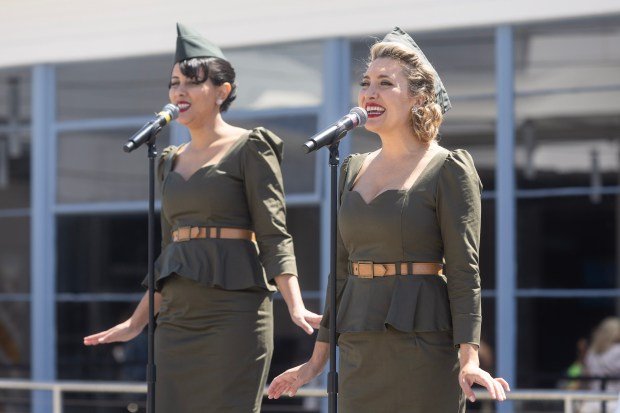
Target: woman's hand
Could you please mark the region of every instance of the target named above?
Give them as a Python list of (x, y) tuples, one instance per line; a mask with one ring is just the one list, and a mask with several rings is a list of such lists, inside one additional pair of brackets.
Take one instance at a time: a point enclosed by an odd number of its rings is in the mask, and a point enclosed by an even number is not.
[(303, 305), (300, 305), (288, 310), (290, 315), (293, 322), (301, 328), (308, 334), (312, 334), (314, 330), (319, 328), (322, 316), (314, 313), (306, 309)]
[[(148, 323), (148, 310), (149, 304), (148, 293), (145, 293), (131, 317), (127, 320), (107, 330), (83, 338), (84, 345), (90, 346), (91, 345), (105, 344), (115, 342), (125, 342), (137, 337)], [(156, 315), (159, 311), (161, 300), (161, 294), (155, 291), (154, 298), (154, 311)]]
[(466, 397), (472, 402), (476, 400), (475, 395), (471, 387), (475, 383), (485, 387), (493, 399), (500, 401), (506, 400), (506, 391), (510, 391), (509, 384), (502, 378), (493, 378), (489, 373), (482, 369), (475, 363), (467, 363), (461, 367), (459, 375), (459, 383)]
[(132, 325), (131, 319), (128, 320), (113, 327), (107, 330), (83, 338), (84, 345), (90, 346), (115, 342), (126, 342), (138, 336), (143, 329), (135, 327), (135, 324)]
[(506, 391), (510, 391), (509, 385), (503, 378), (494, 378), (487, 372), (479, 367), (478, 345), (467, 343), (461, 343), (459, 347), (459, 358), (460, 364), (459, 383), (466, 397), (473, 403), (476, 399), (471, 387), (475, 383), (485, 387), (493, 399), (500, 401), (506, 400)]
[(301, 386), (309, 382), (320, 374), (324, 366), (318, 366), (311, 360), (303, 364), (290, 369), (281, 374), (274, 379), (269, 386), (268, 391), (268, 399), (278, 399), (283, 394), (293, 397)]
[(297, 277), (290, 274), (280, 274), (275, 277), (275, 282), (287, 305), (292, 321), (301, 328), (308, 334), (313, 334), (313, 327), (318, 329), (322, 316), (314, 313), (306, 309), (301, 294)]

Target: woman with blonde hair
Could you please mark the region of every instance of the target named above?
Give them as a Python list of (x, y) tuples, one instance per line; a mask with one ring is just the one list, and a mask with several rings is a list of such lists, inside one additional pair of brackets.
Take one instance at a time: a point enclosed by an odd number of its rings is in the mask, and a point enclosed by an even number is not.
[[(600, 378), (611, 377), (620, 377), (620, 318), (616, 317), (608, 317), (603, 320), (593, 332), (590, 347), (586, 353), (585, 362), (585, 369), (588, 376)], [(600, 402), (585, 402), (580, 409), (580, 413), (597, 413), (602, 411)], [(620, 393), (620, 380), (611, 380), (607, 382), (605, 390), (611, 392)], [(601, 380), (593, 380), (590, 385), (591, 390), (596, 391), (602, 391)], [(607, 402), (606, 407), (606, 412), (614, 412), (615, 407), (620, 407), (617, 402)]]
[(473, 401), (472, 383), (478, 383), (486, 387), (494, 399), (504, 400), (508, 384), (502, 379), (494, 379), (479, 367), (478, 351), (481, 321), (478, 257), (481, 203), (481, 184), (470, 155), (464, 150), (449, 151), (437, 143), (438, 130), (450, 102), (439, 77), (415, 42), (402, 29), (396, 28), (370, 50), (370, 62), (360, 84), (358, 103), (369, 113), (365, 128), (380, 135), (381, 147), (374, 152), (349, 156), (343, 163), (340, 180), (339, 236), (337, 274), (337, 309), (326, 308), (321, 328), (310, 360), (281, 374), (270, 384), (269, 397), (276, 398), (283, 394), (292, 394), (322, 371), (328, 357), (328, 320), (335, 312), (340, 353), (339, 408), (340, 413), (412, 412), (440, 413), (465, 411), (465, 397)]

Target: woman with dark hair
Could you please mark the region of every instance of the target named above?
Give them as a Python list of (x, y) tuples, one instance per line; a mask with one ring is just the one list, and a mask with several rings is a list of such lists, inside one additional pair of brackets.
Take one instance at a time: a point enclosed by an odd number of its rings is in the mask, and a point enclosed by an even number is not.
[[(158, 177), (162, 194), (161, 220), (162, 230), (162, 251), (155, 265), (156, 287), (155, 308), (158, 313), (155, 342), (156, 384), (156, 407), (161, 412), (259, 412), (273, 348), (273, 325), (272, 296), (277, 287), (286, 301), (293, 322), (311, 335), (321, 317), (305, 309), (300, 292), (292, 239), (286, 228), (286, 213), (280, 164), (282, 156), (282, 141), (270, 131), (260, 127), (249, 131), (226, 123), (221, 115), (236, 97), (235, 72), (219, 48), (191, 29), (178, 23), (177, 49), (169, 87), (169, 99), (181, 109), (177, 121), (189, 128), (191, 139), (189, 143), (164, 149), (158, 163)], [(146, 294), (131, 317), (126, 321), (108, 330), (86, 337), (83, 343), (91, 345), (130, 340), (138, 335), (147, 323), (148, 299)]]
[(474, 401), (471, 384), (477, 383), (486, 387), (494, 399), (504, 400), (508, 384), (502, 379), (494, 379), (479, 367), (478, 348), (480, 341), (481, 311), (478, 260), (481, 208), (481, 184), (471, 156), (464, 150), (448, 151), (436, 142), (444, 112), (450, 108), (448, 96), (437, 74), (415, 42), (402, 29), (396, 28), (371, 48), (369, 65), (361, 81), (358, 102), (369, 113), (365, 128), (380, 135), (381, 147), (374, 152), (349, 156), (343, 163), (340, 180), (339, 237), (337, 256), (337, 309), (326, 308), (311, 360), (280, 374), (270, 385), (269, 398), (277, 398), (283, 394), (292, 394), (322, 371), (329, 355), (328, 344), (329, 317), (336, 315), (339, 351), (339, 411), (343, 413), (409, 412), (452, 413), (465, 411), (465, 396)]

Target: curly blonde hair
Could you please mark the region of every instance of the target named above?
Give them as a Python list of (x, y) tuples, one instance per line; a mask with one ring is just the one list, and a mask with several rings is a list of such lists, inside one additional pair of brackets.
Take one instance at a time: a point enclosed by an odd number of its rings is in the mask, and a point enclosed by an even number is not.
[(414, 135), (422, 142), (427, 143), (437, 138), (443, 116), (440, 105), (436, 102), (434, 70), (420, 58), (418, 54), (398, 43), (386, 42), (378, 42), (371, 47), (370, 54), (370, 62), (380, 58), (389, 58), (398, 61), (401, 65), (405, 75), (408, 80), (409, 92), (412, 96), (421, 96), (423, 100), (422, 106), (411, 108), (411, 125)]

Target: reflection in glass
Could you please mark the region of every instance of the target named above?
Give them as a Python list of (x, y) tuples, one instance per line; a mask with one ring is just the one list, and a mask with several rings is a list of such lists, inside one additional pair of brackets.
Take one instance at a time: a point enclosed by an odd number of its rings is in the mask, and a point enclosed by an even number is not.
[(512, 387), (523, 388), (553, 388), (559, 385), (566, 375), (567, 368), (575, 361), (577, 355), (577, 345), (580, 339), (584, 338), (589, 339), (593, 330), (603, 318), (610, 316), (618, 315), (618, 300), (603, 298), (520, 298), (518, 302), (518, 318), (517, 381)]
[(8, 302), (6, 301), (1, 303), (0, 308), (0, 377), (7, 378), (27, 378), (30, 374), (30, 302)]
[(495, 321), (495, 311), (496, 299), (492, 297), (484, 297), (482, 300), (482, 316), (481, 339), (481, 344), (479, 357), (480, 359), (481, 367), (493, 375), (497, 366), (495, 356), (496, 356)]
[(0, 248), (0, 293), (6, 294), (19, 293), (28, 293), (30, 289), (30, 221), (28, 218), (0, 218)]
[(30, 202), (30, 93), (31, 88), (30, 79), (30, 71), (22, 69), (5, 69), (0, 72), (0, 96), (6, 97), (0, 100), (0, 208), (21, 208), (28, 207)]
[(173, 62), (171, 54), (145, 57), (67, 63), (56, 66), (57, 92), (57, 112), (59, 120), (68, 120), (117, 117), (148, 116), (162, 108), (168, 101), (168, 85)]
[[(57, 175), (57, 203), (64, 203), (108, 202), (115, 201), (148, 201), (148, 159), (145, 145), (139, 149), (127, 154), (122, 149), (123, 145), (141, 125), (137, 125), (135, 129), (129, 129), (110, 131), (95, 131), (73, 132), (60, 135), (58, 142)], [(157, 138), (157, 146), (160, 151), (168, 145), (170, 128), (164, 128)], [(159, 198), (159, 189), (154, 192)]]
[(293, 237), (299, 275), (299, 281), (302, 292), (316, 291), (320, 291), (320, 271), (319, 267), (320, 261), (320, 247), (319, 243), (320, 235), (320, 211), (318, 206), (306, 207), (301, 207), (295, 206), (287, 208), (287, 225), (290, 233)]
[[(30, 347), (30, 302), (0, 302), (0, 376), (4, 379), (20, 379), (29, 380), (31, 368)], [(13, 390), (0, 390), (0, 412), (29, 412), (30, 398), (30, 392)]]
[(256, 109), (319, 106), (322, 101), (322, 81), (323, 59), (322, 42), (304, 42), (225, 50), (226, 57), (230, 60), (237, 74), (238, 96), (231, 109)]
[[(549, 95), (536, 99), (535, 106), (524, 105), (518, 109), (518, 115), (527, 118), (545, 118), (570, 115), (617, 114), (618, 101), (606, 92), (616, 90), (620, 82), (620, 52), (617, 47), (611, 46), (620, 42), (620, 17), (611, 17), (570, 22), (550, 23), (527, 26), (518, 29), (515, 35), (516, 88), (518, 92), (541, 92), (571, 88), (580, 88), (571, 92), (572, 96)], [(583, 97), (576, 93), (582, 90), (595, 95)]]
[(589, 197), (575, 197), (528, 199), (519, 200), (517, 207), (518, 264), (518, 284), (520, 288), (618, 288), (620, 284), (618, 278), (617, 253), (618, 231), (617, 220), (619, 203), (615, 196), (604, 196), (600, 203), (593, 203)]
[[(57, 100), (59, 120), (145, 116), (161, 108), (168, 100), (167, 87), (174, 57), (166, 55), (61, 64), (57, 66), (56, 76), (58, 85)], [(321, 42), (305, 42), (223, 50), (237, 73), (238, 94), (232, 109), (255, 109), (318, 106), (322, 100), (322, 78), (323, 54)]]
[(303, 193), (315, 193), (315, 175), (316, 153), (306, 154), (302, 151), (302, 144), (316, 132), (317, 116), (307, 115), (290, 115), (276, 118), (246, 119), (237, 121), (231, 116), (230, 123), (244, 128), (251, 129), (259, 126), (263, 126), (277, 134), (284, 142), (284, 155), (282, 165), (284, 184), (286, 194)]
[[(518, 143), (516, 154), (517, 182), (519, 187), (525, 189), (563, 187), (584, 187), (596, 190), (604, 186), (617, 186), (619, 182), (618, 177), (620, 173), (620, 133), (618, 128), (620, 121), (617, 117), (611, 118), (599, 118), (573, 117), (569, 119), (549, 119), (529, 120), (522, 125), (517, 133)], [(620, 102), (620, 93), (617, 98)]]
[(516, 86), (517, 92), (516, 109), (518, 132), (517, 168), (520, 187), (525, 188), (576, 186), (601, 186), (618, 185), (620, 125), (620, 53), (617, 47), (611, 46), (620, 43), (620, 19), (615, 17), (575, 22), (567, 22), (522, 27), (516, 33)]
[[(137, 337), (129, 342), (95, 346), (84, 346), (82, 340), (85, 335), (104, 330), (126, 319), (133, 311), (138, 302), (112, 302), (70, 303), (65, 302), (57, 304), (57, 376), (59, 380), (76, 380), (138, 382), (144, 382), (146, 378), (147, 350), (147, 338), (146, 329)], [(85, 393), (81, 392), (63, 394), (64, 411), (80, 413), (85, 412), (127, 411), (130, 403), (137, 404), (143, 412), (146, 394), (125, 394)]]
[[(144, 291), (140, 284), (147, 273), (148, 252), (147, 247), (147, 212), (138, 214), (61, 216), (57, 219), (57, 290), (62, 293), (140, 293)], [(156, 254), (159, 254), (160, 226), (155, 224)], [(156, 217), (156, 222), (159, 222), (159, 213)]]
[(481, 284), (483, 291), (490, 290), (496, 288), (495, 265), (496, 236), (495, 231), (495, 200), (491, 199), (482, 199), (482, 218), (479, 254), (479, 263), (481, 280)]
[(82, 338), (86, 335), (106, 329), (128, 318), (135, 308), (138, 302), (106, 302), (74, 303), (62, 302), (57, 305), (57, 333), (58, 368), (57, 375), (59, 380), (105, 380), (136, 381), (145, 380), (145, 375), (147, 338), (145, 332), (132, 341), (125, 343), (115, 343), (99, 346), (84, 346)]

